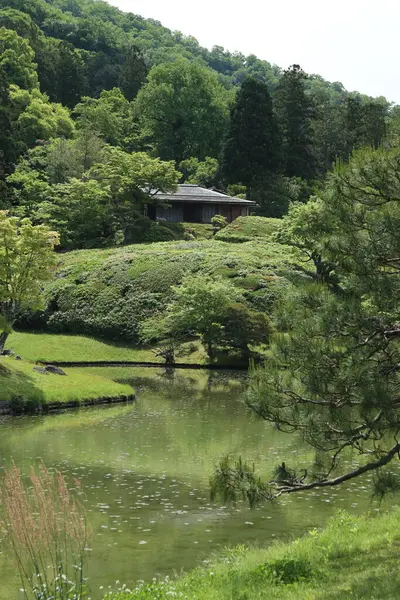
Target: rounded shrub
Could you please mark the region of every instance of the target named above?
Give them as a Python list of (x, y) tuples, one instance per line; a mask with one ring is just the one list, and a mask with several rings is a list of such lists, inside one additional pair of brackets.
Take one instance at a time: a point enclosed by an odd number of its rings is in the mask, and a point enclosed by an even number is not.
[(148, 232), (145, 237), (145, 241), (149, 242), (153, 242), (172, 241), (177, 239), (177, 238), (173, 231), (169, 228), (162, 225), (154, 225)]

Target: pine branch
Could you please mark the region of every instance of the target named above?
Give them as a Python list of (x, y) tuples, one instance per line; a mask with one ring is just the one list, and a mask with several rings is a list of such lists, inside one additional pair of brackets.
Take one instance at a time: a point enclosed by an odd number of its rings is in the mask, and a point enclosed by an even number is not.
[(377, 461), (371, 462), (336, 478), (316, 481), (306, 484), (296, 484), (280, 487), (277, 492), (272, 498), (277, 498), (283, 494), (288, 494), (296, 492), (309, 490), (322, 487), (332, 487), (357, 477), (367, 472), (376, 470), (388, 464), (394, 457), (400, 453), (400, 443), (396, 443), (386, 454)]

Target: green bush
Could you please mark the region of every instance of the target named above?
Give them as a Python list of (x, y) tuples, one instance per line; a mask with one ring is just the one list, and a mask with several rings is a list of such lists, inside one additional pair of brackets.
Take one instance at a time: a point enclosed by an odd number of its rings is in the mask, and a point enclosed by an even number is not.
[(175, 238), (178, 239), (183, 239), (185, 229), (184, 225), (180, 222), (176, 222), (166, 221), (162, 223), (162, 227), (169, 229), (175, 234)]
[(163, 225), (153, 225), (147, 233), (144, 240), (148, 242), (156, 242), (171, 241), (177, 239), (177, 237), (174, 232), (170, 228)]

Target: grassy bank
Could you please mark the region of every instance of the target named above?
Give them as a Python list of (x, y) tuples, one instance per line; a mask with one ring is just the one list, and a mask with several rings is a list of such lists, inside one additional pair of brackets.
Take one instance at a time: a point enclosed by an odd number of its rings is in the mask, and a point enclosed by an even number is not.
[(96, 374), (88, 373), (73, 369), (65, 369), (66, 376), (57, 375), (49, 373), (43, 374), (34, 370), (34, 364), (26, 361), (17, 361), (12, 358), (0, 357), (0, 402), (11, 403), (11, 407), (15, 410), (23, 411), (27, 409), (32, 409), (36, 406), (50, 406), (77, 405), (92, 402), (112, 400), (118, 398), (131, 397), (134, 393), (132, 387), (126, 384), (121, 384)]
[(122, 591), (108, 595), (107, 600), (134, 600), (167, 599), (171, 597), (180, 597), (192, 600), (343, 600), (353, 599), (366, 600), (397, 600), (400, 596), (400, 573), (398, 569), (400, 542), (400, 509), (378, 516), (353, 517), (345, 513), (339, 513), (322, 532), (312, 531), (306, 536), (290, 543), (275, 544), (267, 549), (247, 549), (243, 547), (225, 551), (220, 557), (205, 568), (200, 568), (177, 580), (142, 586), (131, 592)]

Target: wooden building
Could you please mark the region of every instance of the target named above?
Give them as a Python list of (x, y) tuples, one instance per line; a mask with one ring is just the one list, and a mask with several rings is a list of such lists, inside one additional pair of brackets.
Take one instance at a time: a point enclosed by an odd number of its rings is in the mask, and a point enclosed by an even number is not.
[(154, 220), (163, 220), (177, 222), (210, 223), (212, 218), (217, 214), (224, 216), (229, 223), (240, 216), (248, 216), (251, 209), (257, 204), (251, 201), (230, 196), (192, 184), (180, 184), (178, 190), (173, 194), (166, 194), (158, 193), (155, 197), (160, 203), (147, 206), (147, 215)]

